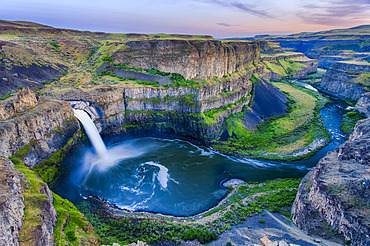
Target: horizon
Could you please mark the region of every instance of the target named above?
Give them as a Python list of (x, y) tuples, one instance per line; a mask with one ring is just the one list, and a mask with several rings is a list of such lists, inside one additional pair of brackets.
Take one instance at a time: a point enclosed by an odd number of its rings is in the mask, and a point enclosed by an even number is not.
[(24, 0), (6, 0), (2, 5), (3, 13), (2, 19), (14, 21), (26, 21), (38, 23), (56, 28), (73, 29), (83, 31), (114, 33), (138, 33), (155, 34), (159, 33), (205, 35), (210, 35), (217, 38), (252, 37), (256, 35), (286, 35), (304, 32), (315, 32), (336, 29), (341, 29), (370, 24), (370, 0), (359, 0), (354, 6), (353, 1), (345, 0), (327, 0), (323, 1), (313, 0), (308, 4), (301, 0), (284, 0), (277, 2), (270, 0), (251, 1), (243, 0), (228, 1), (224, 0), (190, 0), (186, 1), (172, 0), (160, 0), (155, 2), (147, 0), (131, 1), (123, 1), (113, 0), (103, 3), (96, 0), (84, 0), (76, 2), (71, 0), (55, 3), (51, 3), (44, 0), (36, 0), (31, 3)]

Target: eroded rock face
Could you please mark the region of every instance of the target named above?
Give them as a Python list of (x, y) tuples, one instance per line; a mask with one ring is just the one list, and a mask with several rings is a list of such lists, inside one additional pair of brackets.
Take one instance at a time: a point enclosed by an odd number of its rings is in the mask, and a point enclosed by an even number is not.
[(46, 198), (39, 207), (40, 211), (39, 218), (40, 216), (40, 222), (41, 226), (37, 227), (37, 229), (32, 233), (33, 235), (32, 245), (39, 246), (50, 246), (54, 245), (54, 239), (53, 232), (57, 219), (57, 214), (55, 209), (52, 203), (53, 199), (52, 194), (48, 186), (45, 184), (40, 190), (40, 194), (45, 194)]
[(22, 187), (20, 183), (20, 179), (25, 179), (22, 173), (16, 171), (13, 165), (9, 159), (4, 158), (0, 157), (0, 244), (12, 246), (19, 245), (19, 231), (22, 226), (22, 221), (24, 214), (24, 207), (22, 194)]
[[(121, 87), (113, 87), (99, 86), (95, 89), (85, 90), (77, 88), (71, 88), (70, 90), (56, 91), (52, 91), (47, 94), (48, 98), (62, 100), (66, 100), (70, 101), (75, 109), (83, 109), (92, 117), (99, 131), (103, 133), (120, 133), (134, 130), (123, 127), (126, 125), (138, 125), (147, 129), (141, 129), (137, 134), (143, 133), (148, 134), (152, 133), (161, 134), (165, 132), (186, 138), (189, 136), (197, 142), (201, 142), (205, 139), (210, 140), (216, 138), (222, 126), (224, 119), (228, 117), (232, 112), (240, 112), (243, 106), (249, 103), (251, 93), (253, 86), (250, 80), (252, 74), (262, 68), (254, 67), (249, 70), (243, 71), (242, 75), (238, 75), (234, 78), (224, 82), (219, 82), (202, 87), (197, 90), (189, 87), (171, 87), (167, 89), (136, 85), (132, 85)], [(200, 114), (206, 111), (222, 108), (233, 104), (232, 110), (228, 110), (218, 115), (218, 118), (211, 124), (204, 124), (204, 116), (192, 116), (187, 114)], [(143, 126), (143, 122), (148, 125)], [(160, 125), (162, 129), (156, 126)]]
[(115, 64), (119, 63), (126, 64), (132, 67), (137, 67), (147, 69), (153, 68), (165, 72), (178, 73), (184, 76), (185, 79), (190, 79), (197, 78), (208, 79), (216, 76), (221, 77), (226, 74), (234, 72), (259, 59), (260, 51), (260, 47), (258, 42), (224, 42), (213, 40), (144, 40), (140, 41), (132, 41), (127, 43), (125, 49), (116, 52), (111, 56)]
[(27, 88), (25, 88), (19, 91), (18, 91), (15, 98), (11, 98), (7, 100), (0, 102), (0, 120), (4, 120), (8, 118), (17, 113), (20, 113), (33, 107), (38, 103), (38, 100), (34, 92)]
[(370, 66), (362, 65), (351, 64), (343, 62), (337, 62), (329, 68), (320, 82), (319, 86), (327, 92), (336, 96), (356, 100), (361, 97), (361, 95), (367, 92), (363, 89), (364, 85), (361, 85), (361, 74), (364, 72), (370, 72)]
[(360, 98), (356, 104), (355, 108), (359, 110), (361, 112), (365, 113), (367, 117), (370, 117), (370, 92), (363, 94)]
[(73, 112), (70, 103), (66, 102), (52, 101), (48, 100), (41, 102), (34, 107), (4, 121), (0, 121), (0, 129), (3, 129), (0, 133), (0, 156), (9, 157), (28, 144), (28, 149), (24, 151), (24, 162), (27, 167), (32, 168), (39, 162), (50, 157), (52, 152), (56, 151), (60, 148), (65, 145), (69, 138), (73, 136), (73, 135), (79, 127), (78, 121), (73, 116)]
[(333, 152), (328, 153), (304, 178), (299, 188), (296, 199), (292, 208), (293, 220), (299, 227), (309, 233), (330, 238), (332, 233), (331, 228), (343, 235), (346, 240), (351, 240), (352, 245), (370, 245), (370, 239), (370, 163), (370, 119), (366, 119), (358, 122), (354, 131), (347, 142), (340, 146)]

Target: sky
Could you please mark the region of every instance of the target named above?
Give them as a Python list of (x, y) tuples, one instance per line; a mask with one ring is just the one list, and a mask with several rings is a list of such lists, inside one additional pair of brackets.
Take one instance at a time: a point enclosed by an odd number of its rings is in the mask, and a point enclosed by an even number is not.
[(346, 28), (359, 25), (370, 24), (370, 0), (236, 0), (58, 0), (0, 0), (0, 19), (9, 20), (20, 20), (31, 21), (60, 28), (121, 33), (169, 33), (192, 34), (208, 34), (217, 38), (253, 36), (259, 34), (288, 34), (302, 32), (310, 32), (340, 28)]

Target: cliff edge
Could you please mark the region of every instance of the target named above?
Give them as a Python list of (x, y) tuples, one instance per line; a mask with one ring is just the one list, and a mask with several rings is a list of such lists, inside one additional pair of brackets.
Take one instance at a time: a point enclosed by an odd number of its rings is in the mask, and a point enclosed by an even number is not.
[(370, 119), (365, 119), (357, 123), (354, 131), (347, 142), (335, 149), (335, 152), (329, 152), (304, 178), (299, 188), (294, 204), (292, 208), (293, 220), (299, 227), (310, 234), (317, 235), (322, 237), (331, 239), (344, 237), (346, 244), (350, 242), (354, 245), (370, 245), (370, 199)]

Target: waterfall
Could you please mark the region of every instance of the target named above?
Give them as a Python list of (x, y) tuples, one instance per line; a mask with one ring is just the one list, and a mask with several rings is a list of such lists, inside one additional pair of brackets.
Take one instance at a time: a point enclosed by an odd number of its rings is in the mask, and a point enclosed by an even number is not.
[(107, 159), (107, 149), (96, 127), (94, 123), (90, 117), (85, 111), (81, 110), (77, 110), (73, 109), (75, 117), (82, 123), (83, 127), (85, 130), (99, 158), (105, 160)]

